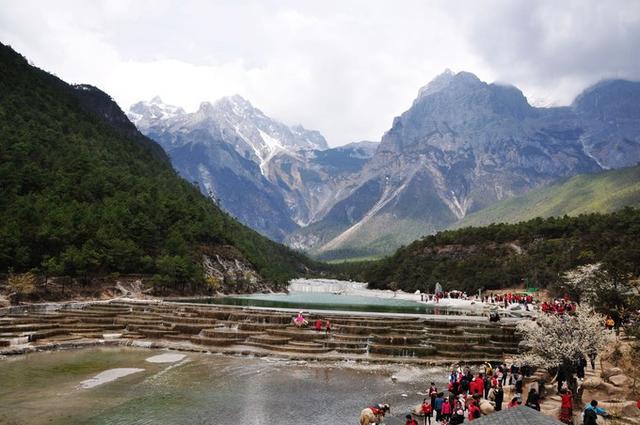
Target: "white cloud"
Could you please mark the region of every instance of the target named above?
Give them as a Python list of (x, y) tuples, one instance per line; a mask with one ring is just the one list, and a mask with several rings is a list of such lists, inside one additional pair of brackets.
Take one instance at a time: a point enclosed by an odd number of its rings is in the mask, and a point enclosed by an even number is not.
[(377, 140), (389, 127), (393, 118), (408, 107), (420, 87), (446, 68), (475, 72), (482, 79), (513, 83), (538, 103), (566, 104), (586, 85), (608, 76), (640, 79), (640, 65), (635, 51), (640, 41), (640, 2), (634, 1), (540, 1), (536, 2), (495, 0), (458, 2), (450, 1), (326, 1), (320, 2), (270, 1), (213, 2), (205, 1), (63, 1), (49, 2), (0, 0), (0, 40), (13, 46), (36, 64), (68, 81), (94, 84), (111, 94), (124, 109), (136, 101), (159, 95), (166, 101), (194, 110), (200, 102), (239, 92), (266, 113), (288, 123), (298, 123), (322, 131), (333, 146), (361, 139)]

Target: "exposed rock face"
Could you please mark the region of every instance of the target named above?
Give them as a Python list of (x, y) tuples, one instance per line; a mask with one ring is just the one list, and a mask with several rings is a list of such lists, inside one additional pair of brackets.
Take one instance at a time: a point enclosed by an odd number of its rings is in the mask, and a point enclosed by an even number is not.
[(318, 132), (295, 126), (289, 127), (268, 117), (240, 96), (232, 96), (213, 103), (203, 102), (196, 113), (187, 113), (181, 108), (164, 104), (158, 97), (148, 102), (139, 102), (131, 107), (129, 116), (143, 133), (160, 143), (168, 153), (174, 166), (184, 178), (197, 184), (203, 193), (216, 199), (222, 207), (245, 224), (278, 241), (297, 228), (312, 221), (328, 207), (334, 196), (334, 189), (346, 173), (358, 171), (373, 154), (374, 145), (365, 143), (328, 150), (325, 138)]
[(580, 136), (580, 140), (588, 154), (592, 156), (603, 168), (618, 168), (625, 166), (636, 165), (640, 159), (640, 83), (621, 80), (607, 80), (599, 83), (584, 91), (573, 103), (572, 109), (576, 114), (583, 131)]
[(220, 247), (214, 247), (204, 248), (202, 262), (205, 278), (212, 290), (225, 293), (250, 293), (262, 291), (267, 291), (272, 289), (260, 276), (250, 263), (245, 260), (239, 251), (232, 246), (224, 246)]
[(568, 176), (628, 165), (640, 160), (640, 84), (623, 81), (606, 82), (593, 87), (579, 96), (571, 107), (553, 108), (536, 108), (531, 106), (520, 90), (512, 86), (483, 83), (474, 74), (446, 72), (421, 89), (411, 108), (395, 119), (392, 128), (385, 134), (375, 155), (363, 168), (358, 177), (352, 178), (344, 187), (342, 197), (323, 219), (289, 237), (289, 241), (330, 257), (331, 251), (370, 254), (390, 251), (399, 245), (444, 228), (468, 214), (498, 201)]

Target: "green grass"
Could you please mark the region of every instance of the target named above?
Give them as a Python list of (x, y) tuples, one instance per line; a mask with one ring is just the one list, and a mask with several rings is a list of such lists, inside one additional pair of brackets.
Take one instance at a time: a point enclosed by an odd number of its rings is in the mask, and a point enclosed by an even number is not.
[(326, 263), (331, 264), (337, 264), (350, 263), (363, 262), (376, 261), (385, 257), (378, 255), (371, 255), (369, 256), (355, 257), (336, 259), (326, 261)]
[(451, 226), (452, 229), (470, 226), (481, 226), (493, 223), (514, 223), (531, 219), (536, 217), (573, 216), (597, 212), (602, 213), (614, 212), (626, 206), (640, 206), (640, 165), (617, 170), (607, 171), (601, 173), (580, 175), (530, 192), (524, 195), (502, 201), (472, 214)]

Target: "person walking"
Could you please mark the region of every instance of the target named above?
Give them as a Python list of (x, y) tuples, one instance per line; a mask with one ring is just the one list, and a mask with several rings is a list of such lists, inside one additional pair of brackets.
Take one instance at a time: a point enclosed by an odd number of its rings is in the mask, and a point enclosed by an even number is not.
[(322, 321), (321, 319), (317, 319), (315, 322), (315, 329), (317, 332), (321, 332), (322, 328)]
[(328, 320), (326, 320), (325, 325), (325, 332), (327, 336), (331, 333), (331, 322)]
[(578, 379), (583, 380), (585, 377), (585, 369), (587, 366), (587, 361), (585, 357), (581, 355), (579, 359), (578, 360), (576, 367), (576, 375)]
[(571, 391), (563, 388), (561, 391), (561, 406), (559, 416), (559, 420), (563, 423), (569, 425), (574, 425), (573, 418), (573, 400), (572, 402), (573, 395)]

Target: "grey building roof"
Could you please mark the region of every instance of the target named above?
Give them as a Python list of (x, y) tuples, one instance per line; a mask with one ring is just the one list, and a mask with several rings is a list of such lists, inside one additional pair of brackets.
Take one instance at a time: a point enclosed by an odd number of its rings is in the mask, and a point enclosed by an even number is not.
[(471, 422), (474, 425), (565, 425), (559, 421), (551, 417), (545, 415), (537, 411), (526, 406), (517, 406), (519, 407), (510, 408), (482, 417)]

